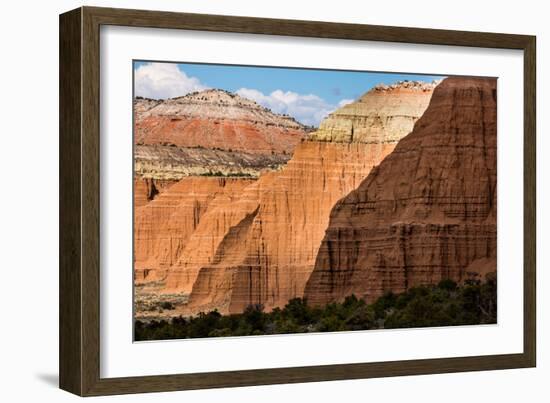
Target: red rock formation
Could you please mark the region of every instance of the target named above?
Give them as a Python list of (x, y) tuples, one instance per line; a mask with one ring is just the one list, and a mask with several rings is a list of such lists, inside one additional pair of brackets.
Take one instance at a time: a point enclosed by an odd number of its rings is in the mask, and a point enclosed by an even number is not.
[[(248, 216), (258, 210), (259, 201), (259, 187), (257, 182), (251, 184), (242, 190), (238, 197), (232, 198), (221, 196), (217, 197), (213, 200), (207, 213), (203, 215), (196, 228), (189, 238), (177, 261), (171, 266), (166, 279), (165, 292), (171, 292), (190, 293), (199, 271), (203, 267), (213, 262), (220, 244), (233, 227), (237, 226)], [(243, 251), (241, 247), (237, 252)], [(227, 253), (226, 259), (230, 257)]]
[(268, 309), (278, 306), (284, 306), (289, 299), (303, 294), (303, 289), (312, 269), (325, 228), (328, 224), (329, 212), (336, 201), (356, 187), (374, 166), (393, 149), (394, 145), (338, 144), (307, 141), (298, 146), (292, 159), (281, 171), (263, 176), (258, 181), (258, 199), (239, 215), (240, 220), (228, 229), (220, 240), (210, 264), (201, 267), (190, 298), (190, 305), (200, 307), (207, 305), (228, 312), (241, 312), (248, 304), (261, 303)]
[(263, 154), (289, 154), (305, 135), (305, 127), (290, 117), (276, 114), (252, 101), (222, 90), (208, 90), (181, 97), (160, 101), (138, 98), (135, 102), (136, 119), (135, 126), (135, 143), (141, 145), (171, 145), (187, 147), (198, 147), (249, 152)]
[[(388, 102), (398, 102), (395, 93), (404, 90), (399, 86), (382, 92), (377, 88), (365, 95), (354, 110), (368, 119), (358, 119), (353, 115), (336, 111), (333, 115), (353, 124), (347, 126), (351, 133), (364, 122), (379, 122), (379, 126), (370, 127), (376, 138), (370, 138), (366, 135), (326, 139), (324, 133), (312, 133), (312, 140), (304, 142), (297, 147), (291, 160), (281, 171), (265, 174), (247, 190), (248, 194), (239, 203), (212, 209), (201, 219), (201, 223), (188, 242), (189, 253), (183, 253), (179, 262), (170, 269), (167, 279), (168, 289), (188, 291), (192, 286), (189, 305), (190, 313), (215, 308), (225, 313), (241, 312), (248, 304), (261, 303), (267, 309), (285, 305), (289, 299), (303, 295), (305, 285), (311, 273), (329, 218), (329, 214), (336, 201), (357, 187), (368, 174), (395, 146), (396, 141), (407, 133), (403, 121), (396, 129), (383, 127), (385, 123), (392, 119), (384, 114), (384, 119), (376, 119), (382, 111), (391, 110), (378, 107), (370, 109), (370, 98), (374, 105), (380, 106), (380, 93), (386, 94)], [(432, 91), (420, 86), (416, 91), (417, 101), (413, 108), (401, 107), (400, 114), (409, 116), (409, 131), (424, 110), (419, 104), (427, 107)], [(336, 118), (332, 118), (332, 124), (337, 125)]]
[(496, 269), (496, 79), (446, 78), (435, 90), (428, 109), (414, 127), (413, 132), (401, 140), (395, 149), (379, 166), (375, 168), (357, 189), (338, 202), (331, 212), (330, 222), (316, 260), (315, 268), (305, 288), (305, 296), (313, 304), (323, 304), (352, 294), (370, 301), (387, 291), (400, 292), (419, 284), (432, 284), (446, 278), (461, 282), (472, 271), (484, 274)]
[(218, 196), (231, 200), (238, 196), (253, 180), (240, 178), (187, 177), (174, 184), (166, 191), (158, 195), (155, 199), (140, 207), (135, 208), (134, 217), (134, 252), (136, 283), (161, 279), (165, 276), (167, 267), (171, 266), (178, 258), (187, 240), (197, 226), (202, 216), (208, 209), (211, 202)]
[[(134, 102), (135, 123), (134, 188), (135, 217), (134, 222), (134, 245), (136, 282), (164, 279), (167, 268), (178, 262), (181, 254), (190, 236), (196, 229), (202, 216), (213, 201), (213, 207), (226, 203), (229, 210), (242, 190), (253, 182), (252, 177), (257, 177), (263, 170), (272, 170), (287, 162), (294, 148), (306, 134), (306, 127), (287, 116), (275, 114), (251, 101), (221, 90), (208, 90), (168, 100), (155, 100), (136, 98)], [(188, 254), (194, 258), (204, 245), (199, 237)], [(228, 229), (222, 224), (209, 230), (213, 234)], [(213, 178), (202, 175), (215, 175), (223, 178)]]
[(143, 178), (134, 178), (134, 208), (140, 207), (146, 204), (172, 185), (176, 181), (168, 180), (163, 180)]

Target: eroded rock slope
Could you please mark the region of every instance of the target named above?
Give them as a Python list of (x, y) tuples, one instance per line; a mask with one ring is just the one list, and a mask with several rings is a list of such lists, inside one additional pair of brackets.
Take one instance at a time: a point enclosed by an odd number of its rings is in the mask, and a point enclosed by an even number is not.
[(372, 301), (387, 291), (400, 292), (418, 284), (432, 284), (447, 278), (460, 281), (473, 275), (483, 275), (496, 270), (496, 79), (446, 78), (435, 90), (428, 108), (411, 133), (400, 141), (394, 151), (373, 170), (357, 189), (338, 202), (331, 212), (329, 225), (316, 258), (315, 267), (305, 289), (305, 296), (311, 303), (320, 304), (342, 299), (351, 294)]
[[(203, 230), (198, 229), (191, 237), (188, 246), (197, 245), (199, 253), (183, 253), (179, 262), (170, 269), (167, 278), (167, 286), (172, 290), (192, 290), (188, 307), (194, 312), (216, 308), (224, 313), (241, 312), (248, 304), (262, 304), (267, 309), (283, 306), (292, 298), (303, 296), (306, 283), (314, 267), (319, 248), (329, 221), (330, 212), (336, 202), (357, 187), (376, 165), (393, 150), (398, 140), (407, 134), (428, 105), (435, 84), (402, 83), (389, 88), (377, 87), (365, 94), (356, 104), (348, 105), (332, 114), (321, 126), (319, 132), (312, 133), (309, 139), (298, 145), (292, 158), (281, 170), (265, 174), (247, 190), (247, 195), (238, 203), (219, 206), (217, 210), (211, 210), (202, 218)], [(399, 124), (395, 125), (391, 113), (399, 113)], [(214, 230), (222, 227), (228, 230), (222, 234)], [(388, 106), (383, 103), (398, 104), (400, 108)], [(329, 127), (339, 127), (337, 132)]]

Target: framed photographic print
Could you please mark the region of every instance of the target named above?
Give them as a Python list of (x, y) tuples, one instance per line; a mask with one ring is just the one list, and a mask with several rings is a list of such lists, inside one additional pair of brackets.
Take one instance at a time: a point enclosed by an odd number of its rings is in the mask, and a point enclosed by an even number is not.
[(536, 365), (535, 284), (535, 36), (517, 35), (83, 7), (60, 15), (60, 387), (83, 396), (531, 367)]

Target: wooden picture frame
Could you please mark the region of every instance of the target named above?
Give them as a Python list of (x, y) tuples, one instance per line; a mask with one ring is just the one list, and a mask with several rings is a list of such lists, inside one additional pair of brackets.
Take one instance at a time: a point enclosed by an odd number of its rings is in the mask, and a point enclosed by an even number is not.
[[(536, 76), (536, 42), (534, 36), (319, 22), (134, 10), (83, 7), (60, 15), (60, 303), (60, 388), (78, 395), (85, 396), (291, 383), (411, 375), (533, 367), (536, 363), (536, 290), (535, 286), (536, 226), (536, 150), (535, 146)], [(100, 85), (99, 38), (101, 25), (111, 25), (309, 37), (510, 49), (519, 49), (524, 51), (524, 284), (524, 304), (523, 353), (498, 355), (284, 368), (117, 378), (100, 378), (100, 315), (99, 294), (100, 196), (99, 97)]]

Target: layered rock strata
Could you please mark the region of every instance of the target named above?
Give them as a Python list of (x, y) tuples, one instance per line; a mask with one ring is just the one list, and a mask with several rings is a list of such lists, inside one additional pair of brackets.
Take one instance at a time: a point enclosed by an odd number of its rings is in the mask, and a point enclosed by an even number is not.
[[(316, 257), (329, 220), (329, 213), (336, 202), (357, 187), (376, 165), (393, 150), (397, 141), (409, 131), (428, 105), (434, 86), (415, 85), (413, 89), (402, 84), (382, 91), (379, 86), (363, 96), (358, 104), (344, 107), (345, 111), (353, 111), (359, 118), (349, 112), (336, 111), (330, 118), (336, 127), (338, 118), (353, 124), (346, 126), (351, 135), (327, 138), (324, 133), (312, 133), (311, 138), (297, 147), (291, 160), (280, 171), (263, 174), (256, 183), (248, 188), (239, 202), (209, 210), (202, 218), (200, 224), (187, 243), (189, 253), (182, 253), (180, 260), (168, 271), (167, 288), (172, 291), (190, 291), (189, 314), (216, 308), (225, 313), (240, 312), (250, 304), (262, 304), (267, 309), (283, 306), (292, 298), (303, 296), (306, 283), (314, 267)], [(389, 124), (392, 120), (385, 112), (393, 109), (381, 107), (385, 95), (388, 103), (401, 103), (395, 94), (405, 92), (409, 100), (399, 111), (400, 115), (409, 117), (397, 126)]]
[(253, 101), (223, 90), (208, 90), (192, 93), (182, 97), (156, 101), (137, 97), (134, 104), (135, 116), (135, 144), (140, 145), (171, 145), (185, 147), (197, 147), (265, 154), (291, 154), (295, 146), (304, 137), (305, 127), (289, 116), (275, 114)]
[(170, 186), (168, 190), (161, 193), (151, 201), (134, 209), (134, 257), (135, 279), (136, 283), (165, 279), (166, 269), (177, 261), (189, 237), (196, 229), (202, 216), (207, 212), (213, 200), (220, 197), (226, 200), (233, 200), (239, 197), (245, 187), (251, 184), (254, 180), (238, 178), (188, 177)]
[(288, 161), (295, 147), (305, 136), (307, 128), (288, 116), (275, 114), (252, 101), (222, 90), (207, 90), (172, 99), (160, 100), (136, 98), (134, 102), (135, 131), (134, 140), (134, 239), (136, 282), (144, 282), (164, 279), (167, 268), (176, 263), (189, 237), (196, 229), (201, 218), (215, 199), (215, 206), (224, 201), (234, 202), (243, 189), (252, 183), (263, 171), (276, 170)]
[(134, 158), (135, 174), (137, 178), (152, 179), (159, 181), (176, 181), (188, 176), (225, 176), (258, 177), (263, 170), (277, 170), (291, 158), (290, 154), (264, 154), (211, 149), (155, 145), (135, 146)]
[(395, 143), (411, 131), (413, 125), (426, 109), (427, 104), (434, 89), (440, 81), (429, 83), (414, 81), (402, 81), (391, 85), (379, 84), (361, 97), (355, 102), (346, 105), (332, 113), (320, 124), (319, 129), (310, 136), (310, 140), (350, 143), (354, 142), (379, 144), (386, 143)]
[(171, 293), (177, 292), (187, 294), (191, 292), (200, 269), (222, 258), (228, 259), (232, 258), (236, 260), (244, 250), (244, 245), (240, 245), (233, 253), (222, 251), (220, 247), (226, 237), (231, 237), (230, 232), (239, 227), (243, 221), (247, 222), (246, 218), (257, 214), (259, 206), (260, 181), (256, 181), (243, 189), (238, 198), (216, 197), (213, 201), (207, 213), (202, 216), (196, 228), (187, 241), (179, 259), (171, 266), (166, 279), (165, 291)]
[(411, 133), (400, 141), (394, 151), (383, 160), (356, 189), (337, 203), (330, 214), (330, 221), (316, 259), (315, 267), (306, 285), (304, 295), (312, 304), (323, 304), (342, 299), (351, 294), (372, 301), (387, 291), (402, 292), (411, 287), (422, 284), (433, 284), (443, 279), (462, 281), (472, 275), (496, 271), (496, 79), (446, 78), (435, 90), (428, 108)]
[(336, 144), (306, 141), (298, 146), (292, 159), (280, 172), (266, 174), (257, 181), (257, 201), (239, 216), (240, 220), (230, 227), (221, 239), (209, 261), (203, 261), (196, 277), (188, 278), (193, 284), (190, 300), (190, 306), (202, 309), (215, 307), (224, 312), (242, 312), (248, 305), (259, 303), (267, 309), (285, 305), (289, 299), (303, 295), (304, 286), (311, 272), (324, 231), (328, 224), (329, 212), (337, 200), (358, 186), (361, 181), (376, 164), (393, 149), (393, 144), (371, 145), (357, 143), (347, 144)]

